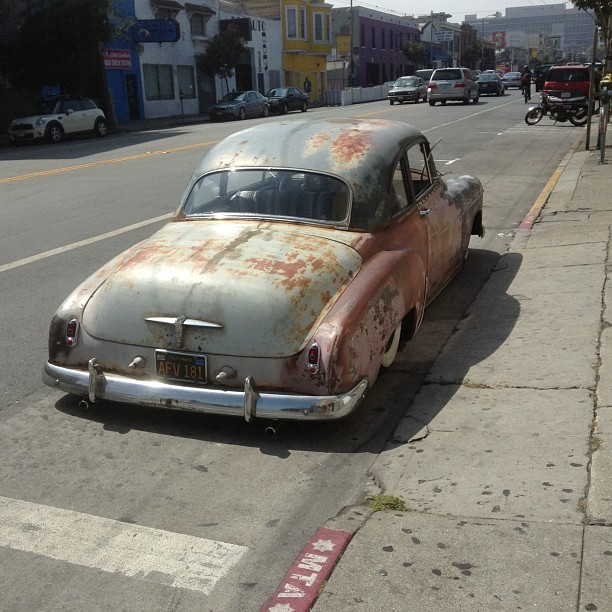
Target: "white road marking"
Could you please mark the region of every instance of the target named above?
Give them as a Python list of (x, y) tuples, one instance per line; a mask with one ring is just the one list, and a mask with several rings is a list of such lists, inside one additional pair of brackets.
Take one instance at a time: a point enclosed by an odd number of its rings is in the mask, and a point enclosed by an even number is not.
[(4, 497), (0, 497), (0, 546), (46, 556), (54, 559), (111, 573), (119, 573), (127, 577), (135, 576), (143, 580), (210, 594), (215, 585), (241, 558), (248, 551), (246, 547), (170, 532)]
[(2, 265), (0, 265), (0, 273), (44, 259), (91, 244), (155, 223), (166, 220), (172, 217), (172, 214), (168, 213), (112, 231), (96, 236), (47, 251), (22, 259)]

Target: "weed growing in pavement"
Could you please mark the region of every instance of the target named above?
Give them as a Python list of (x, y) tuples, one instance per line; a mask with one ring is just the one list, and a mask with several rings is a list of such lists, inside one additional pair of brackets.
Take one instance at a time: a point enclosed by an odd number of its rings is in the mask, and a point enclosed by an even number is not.
[(589, 439), (589, 449), (591, 453), (597, 451), (601, 445), (602, 444), (602, 440), (597, 436), (593, 435), (591, 435)]
[(408, 509), (403, 501), (397, 497), (384, 495), (377, 495), (369, 499), (370, 508), (374, 512), (382, 511), (384, 510), (405, 511)]

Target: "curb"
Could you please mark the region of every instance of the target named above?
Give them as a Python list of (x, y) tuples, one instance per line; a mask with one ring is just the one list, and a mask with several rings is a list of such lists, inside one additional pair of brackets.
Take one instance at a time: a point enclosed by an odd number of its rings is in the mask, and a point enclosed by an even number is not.
[(576, 141), (568, 152), (564, 157), (538, 197), (525, 217), (519, 226), (519, 230), (530, 230), (546, 204), (550, 196), (567, 166), (584, 138), (584, 134), (580, 134)]

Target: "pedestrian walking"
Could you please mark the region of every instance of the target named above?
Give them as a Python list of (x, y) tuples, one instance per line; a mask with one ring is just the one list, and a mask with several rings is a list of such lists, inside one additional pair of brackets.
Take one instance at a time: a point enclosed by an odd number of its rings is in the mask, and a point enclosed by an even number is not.
[(304, 92), (308, 94), (310, 94), (311, 90), (311, 82), (308, 77), (309, 76), (306, 76), (304, 82)]

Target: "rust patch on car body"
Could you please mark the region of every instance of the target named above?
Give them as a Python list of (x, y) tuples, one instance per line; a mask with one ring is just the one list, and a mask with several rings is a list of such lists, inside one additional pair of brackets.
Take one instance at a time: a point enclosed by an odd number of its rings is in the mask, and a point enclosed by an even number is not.
[(341, 163), (349, 163), (357, 158), (360, 159), (365, 155), (372, 145), (373, 140), (371, 135), (362, 130), (352, 129), (339, 135), (334, 141), (331, 146), (332, 155)]

